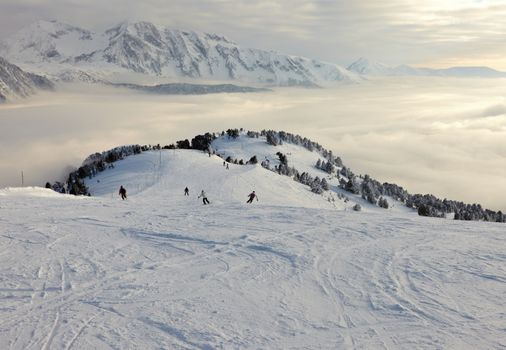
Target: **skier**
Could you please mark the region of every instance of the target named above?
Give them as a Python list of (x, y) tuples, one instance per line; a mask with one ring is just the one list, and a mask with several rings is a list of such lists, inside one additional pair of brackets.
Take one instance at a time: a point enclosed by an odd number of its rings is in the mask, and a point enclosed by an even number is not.
[(251, 204), (256, 197), (257, 202), (258, 201), (258, 197), (255, 192), (254, 190), (253, 192), (248, 195), (249, 199), (248, 199), (247, 203)]
[(121, 185), (119, 191), (119, 195), (121, 196), (122, 200), (125, 200), (127, 197), (127, 192), (125, 188)]
[(184, 191), (184, 195), (187, 196), (189, 196), (189, 191), (188, 187), (185, 187)]
[(227, 171), (229, 168), (229, 164), (227, 162), (226, 167)]
[(205, 194), (204, 190), (202, 190), (200, 195), (197, 197), (200, 198), (202, 197), (203, 199), (203, 203), (204, 205), (209, 204), (210, 204), (210, 203), (207, 198), (206, 193)]

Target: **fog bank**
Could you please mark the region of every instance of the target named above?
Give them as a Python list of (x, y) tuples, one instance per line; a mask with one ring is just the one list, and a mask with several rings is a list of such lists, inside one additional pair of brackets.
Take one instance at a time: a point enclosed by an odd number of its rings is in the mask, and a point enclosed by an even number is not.
[(357, 173), (368, 174), (381, 181), (395, 182), (413, 193), (427, 193), (468, 202), (478, 202), (493, 209), (506, 209), (506, 159), (506, 80), (431, 78), (402, 80), (398, 78), (370, 81), (355, 85), (324, 89), (280, 89), (270, 93), (205, 95), (201, 96), (152, 96), (96, 87), (70, 88), (65, 92), (41, 94), (20, 104), (0, 105), (0, 187), (20, 185), (23, 170), (26, 185), (42, 185), (47, 181), (54, 181), (67, 172), (69, 166), (78, 166), (87, 155), (125, 144), (167, 144), (205, 132), (237, 127), (254, 130), (269, 129), (283, 130), (309, 137), (335, 152)]

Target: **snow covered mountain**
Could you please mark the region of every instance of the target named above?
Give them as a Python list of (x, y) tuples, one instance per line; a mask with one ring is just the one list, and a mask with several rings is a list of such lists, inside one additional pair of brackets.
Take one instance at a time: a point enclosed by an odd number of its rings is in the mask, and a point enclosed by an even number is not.
[(443, 69), (421, 68), (417, 68), (406, 65), (391, 66), (364, 58), (361, 58), (354, 62), (347, 68), (349, 71), (357, 73), (361, 75), (382, 76), (428, 76), (451, 77), (470, 77), (497, 78), (506, 77), (506, 72), (498, 71), (488, 67), (454, 67)]
[(349, 66), (346, 68), (350, 71), (352, 71), (362, 75), (387, 75), (390, 71), (391, 68), (384, 64), (376, 61), (371, 61), (367, 59), (362, 57), (360, 58)]
[(0, 58), (0, 103), (12, 98), (19, 98), (26, 97), (35, 93), (39, 89), (52, 89), (53, 85), (49, 80), (44, 77), (34, 74), (26, 72), (1, 57)]
[(227, 80), (266, 85), (293, 85), (312, 86), (322, 82), (331, 82), (336, 81), (351, 82), (357, 79), (356, 75), (337, 65), (299, 57), (286, 55), (275, 52), (241, 47), (224, 37), (214, 34), (175, 30), (145, 22), (130, 23), (126, 22), (100, 33), (90, 31), (54, 21), (39, 21), (15, 34), (0, 47), (0, 53), (17, 64), (58, 77), (63, 71), (67, 71), (66, 77), (72, 76), (67, 72), (74, 70), (83, 71), (92, 76), (99, 77), (114, 73), (132, 72), (162, 77), (200, 79), (225, 81)]
[[(8, 349), (163, 349), (218, 349), (241, 348), (290, 349), (382, 348), (397, 349), (502, 349), (505, 345), (503, 299), (506, 289), (503, 224), (421, 218), (405, 207), (378, 208), (357, 197), (350, 196), (364, 205), (361, 213), (350, 209), (351, 204), (336, 196), (335, 202), (287, 176), (281, 176), (257, 164), (223, 166), (223, 158), (202, 151), (183, 149), (151, 150), (127, 157), (86, 180), (93, 196), (70, 196), (39, 188), (13, 188), (0, 190), (0, 301), (0, 348)], [(282, 165), (276, 151), (289, 156), (290, 164), (313, 175), (329, 176), (313, 166), (320, 154), (287, 142), (274, 147), (260, 137), (222, 137), (212, 141), (214, 151), (228, 158), (249, 159), (253, 153), (272, 167)], [(116, 193), (121, 184), (127, 188), (128, 198), (123, 202)], [(197, 196), (203, 188), (212, 204), (204, 206)], [(260, 200), (246, 205), (247, 195), (254, 189)], [(187, 185), (191, 196), (182, 194)]]

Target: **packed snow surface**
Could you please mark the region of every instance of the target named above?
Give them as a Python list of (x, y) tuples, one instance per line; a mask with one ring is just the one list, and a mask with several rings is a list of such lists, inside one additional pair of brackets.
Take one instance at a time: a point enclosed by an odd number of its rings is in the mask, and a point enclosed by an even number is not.
[[(373, 209), (355, 213), (343, 202), (330, 203), (326, 195), (314, 195), (307, 187), (255, 165), (231, 165), (227, 171), (220, 158), (195, 151), (165, 150), (128, 157), (87, 182), (93, 197), (73, 197), (38, 188), (0, 189), (0, 349), (431, 349), (504, 349), (506, 345), (506, 282), (505, 225), (424, 218), (398, 210)], [(301, 168), (311, 156), (300, 151), (292, 160)], [(239, 152), (240, 142), (231, 147), (214, 143), (220, 152)], [(120, 184), (128, 189), (128, 199), (122, 202), (117, 193)], [(197, 196), (203, 188), (212, 204), (204, 206)], [(247, 196), (254, 189), (260, 200), (246, 205)], [(190, 196), (183, 196), (183, 187), (189, 186)]]

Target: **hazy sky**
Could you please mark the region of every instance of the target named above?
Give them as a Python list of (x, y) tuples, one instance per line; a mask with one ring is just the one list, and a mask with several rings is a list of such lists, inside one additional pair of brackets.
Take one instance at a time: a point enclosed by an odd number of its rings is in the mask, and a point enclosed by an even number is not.
[(166, 144), (205, 132), (237, 127), (253, 130), (268, 128), (298, 133), (315, 140), (342, 157), (345, 164), (357, 173), (368, 174), (380, 181), (393, 182), (403, 186), (412, 193), (432, 193), (440, 197), (480, 203), (489, 208), (506, 210), (506, 79), (466, 79), (436, 78), (402, 79), (398, 78), (344, 86), (333, 89), (279, 89), (270, 93), (191, 96), (150, 96), (90, 87), (89, 91), (73, 90), (67, 87), (65, 92), (39, 95), (18, 105), (12, 104), (0, 106), (0, 187), (7, 185), (20, 185), (20, 172), (24, 171), (26, 183), (41, 185), (62, 175), (66, 165), (78, 166), (88, 154), (126, 144), (139, 143)]
[(277, 50), (289, 54), (308, 56), (345, 65), (362, 56), (392, 64), (402, 63), (438, 67), (461, 65), (487, 65), (497, 69), (506, 70), (506, 0), (371, 0), (349, 1), (311, 0), (141, 0), (0, 0), (0, 38), (8, 35), (38, 19), (54, 19), (90, 29), (104, 29), (124, 20), (145, 20), (177, 28), (213, 32), (224, 35), (244, 46)]

